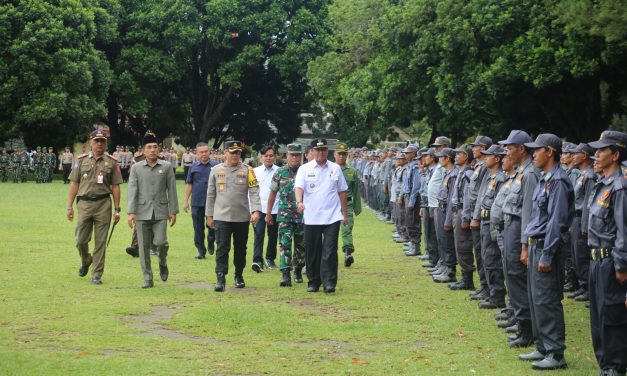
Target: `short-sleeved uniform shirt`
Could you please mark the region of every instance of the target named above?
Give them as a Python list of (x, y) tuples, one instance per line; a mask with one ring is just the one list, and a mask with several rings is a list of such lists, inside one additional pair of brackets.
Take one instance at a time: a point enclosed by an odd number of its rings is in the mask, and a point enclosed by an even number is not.
[(343, 215), (341, 211), (341, 205), (338, 193), (346, 191), (348, 186), (340, 167), (335, 162), (327, 161), (324, 166), (319, 166), (314, 159), (299, 168), (295, 180), (295, 187), (303, 189), (304, 193), (303, 198), (303, 202), (305, 206), (304, 217), (304, 223), (307, 225), (325, 225), (334, 223), (343, 220)]
[(90, 154), (79, 156), (74, 164), (69, 177), (69, 180), (80, 185), (76, 196), (91, 195), (112, 194), (112, 185), (118, 185), (123, 182), (119, 165), (116, 159), (110, 155), (105, 153), (100, 158), (96, 159), (91, 152)]

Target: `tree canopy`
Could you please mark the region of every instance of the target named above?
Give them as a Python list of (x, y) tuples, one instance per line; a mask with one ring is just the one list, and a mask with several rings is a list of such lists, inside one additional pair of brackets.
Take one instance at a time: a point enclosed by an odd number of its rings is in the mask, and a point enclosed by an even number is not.
[(473, 0), (462, 2), (450, 0), (385, 1), (359, 0), (337, 0), (329, 9), (330, 36), (327, 40), (329, 51), (309, 64), (308, 76), (313, 96), (335, 117), (334, 126), (342, 138), (361, 145), (371, 136), (376, 140), (391, 137), (391, 126), (417, 130), (426, 123), (431, 130), (431, 139), (440, 134), (447, 134), (461, 142), (479, 132), (504, 137), (510, 129), (523, 128), (533, 133), (552, 132), (574, 141), (589, 140), (598, 136), (599, 129), (606, 128), (627, 112), (627, 65), (627, 8), (618, 0), (595, 2), (580, 0), (555, 1)]

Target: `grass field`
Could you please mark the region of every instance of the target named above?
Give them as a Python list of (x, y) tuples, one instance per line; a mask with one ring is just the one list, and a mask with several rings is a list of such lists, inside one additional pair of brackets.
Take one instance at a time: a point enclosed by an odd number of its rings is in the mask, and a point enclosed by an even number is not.
[[(392, 375), (438, 374), (513, 375), (533, 374), (529, 364), (516, 360), (520, 351), (506, 347), (506, 335), (496, 327), (492, 311), (479, 310), (464, 292), (451, 292), (443, 285), (435, 285), (415, 258), (406, 257), (390, 239), (391, 227), (376, 220), (369, 210), (357, 218), (355, 231), (356, 263), (349, 269), (340, 266), (337, 294), (307, 293), (305, 284), (290, 288), (278, 288), (280, 274), (277, 270), (256, 274), (249, 269), (252, 257), (252, 232), (249, 238), (248, 265), (244, 274), (248, 286), (241, 290), (233, 288), (232, 271), (227, 277), (227, 290), (223, 293), (213, 293), (214, 259), (195, 260), (191, 215), (180, 213), (175, 227), (168, 229), (170, 278), (165, 284), (156, 278), (154, 289), (140, 289), (143, 280), (138, 259), (131, 259), (124, 251), (131, 237), (124, 213), (109, 246), (102, 286), (91, 285), (89, 276), (82, 278), (76, 276), (80, 261), (73, 239), (75, 222), (65, 220), (65, 207), (68, 187), (58, 180), (48, 185), (0, 183), (0, 375), (14, 375), (147, 374), (188, 375), (292, 375), (301, 374)], [(589, 333), (588, 315), (583, 305), (565, 299), (568, 369), (555, 372), (562, 375), (589, 375), (597, 373)], [(182, 182), (179, 182), (179, 200), (182, 208)], [(123, 210), (127, 190), (123, 185)]]

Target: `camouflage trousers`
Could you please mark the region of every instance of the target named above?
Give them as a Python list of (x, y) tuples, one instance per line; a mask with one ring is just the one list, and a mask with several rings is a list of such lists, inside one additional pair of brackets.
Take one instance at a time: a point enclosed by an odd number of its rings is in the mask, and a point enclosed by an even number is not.
[(0, 167), (0, 175), (2, 182), (6, 182), (8, 179), (8, 168), (7, 166), (4, 166)]
[(354, 252), (353, 237), (352, 233), (354, 222), (354, 210), (352, 205), (348, 205), (348, 225), (342, 225), (340, 230), (342, 241), (342, 252), (350, 254)]
[[(278, 222), (278, 233), (280, 253), (280, 270), (292, 270), (293, 267), (302, 268), (305, 264), (304, 233), (304, 228), (302, 223), (284, 222)], [(292, 242), (294, 245), (292, 254)]]

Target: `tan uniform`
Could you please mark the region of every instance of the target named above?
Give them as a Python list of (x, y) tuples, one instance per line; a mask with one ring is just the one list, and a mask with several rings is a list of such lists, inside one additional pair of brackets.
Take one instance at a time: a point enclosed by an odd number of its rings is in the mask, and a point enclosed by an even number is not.
[(94, 247), (92, 277), (100, 278), (104, 270), (106, 241), (111, 221), (112, 211), (110, 195), (112, 194), (112, 186), (122, 184), (122, 178), (117, 160), (107, 153), (97, 159), (91, 153), (78, 156), (69, 177), (70, 181), (79, 185), (77, 196), (77, 202), (78, 218), (76, 230), (76, 245), (82, 260), (82, 265), (87, 265), (92, 257), (89, 252), (88, 244), (91, 239), (93, 229), (95, 241)]

